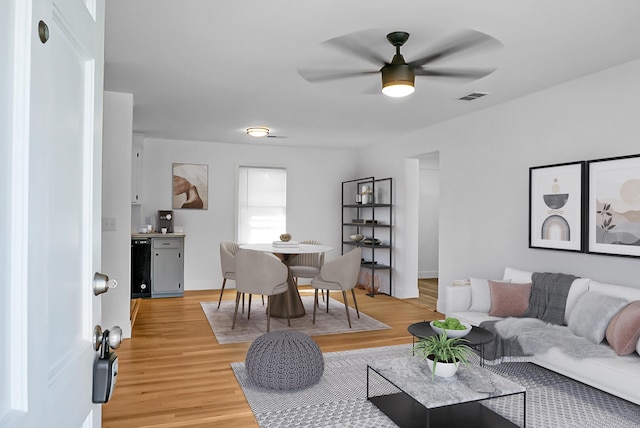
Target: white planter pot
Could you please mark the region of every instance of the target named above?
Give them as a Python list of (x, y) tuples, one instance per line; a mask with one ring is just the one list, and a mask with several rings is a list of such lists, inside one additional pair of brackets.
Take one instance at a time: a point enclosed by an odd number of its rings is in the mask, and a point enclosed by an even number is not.
[[(448, 363), (438, 362), (435, 366), (435, 375), (441, 377), (450, 377), (454, 376), (457, 372), (459, 362), (455, 363)], [(426, 359), (427, 363), (432, 373), (434, 369), (433, 370), (434, 363), (432, 359)]]

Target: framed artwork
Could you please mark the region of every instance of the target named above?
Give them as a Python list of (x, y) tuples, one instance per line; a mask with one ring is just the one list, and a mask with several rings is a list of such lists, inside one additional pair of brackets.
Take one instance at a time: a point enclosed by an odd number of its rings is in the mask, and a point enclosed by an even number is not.
[(640, 154), (621, 157), (587, 161), (588, 193), (588, 203), (587, 207), (588, 217), (588, 242), (587, 253), (632, 257), (640, 257)]
[(531, 167), (529, 171), (529, 248), (536, 248), (581, 252), (585, 251), (584, 228), (584, 210), (585, 198), (583, 190), (585, 170), (585, 161), (544, 166)]
[(199, 209), (208, 210), (208, 165), (179, 163), (172, 163), (173, 178), (172, 185), (172, 209)]

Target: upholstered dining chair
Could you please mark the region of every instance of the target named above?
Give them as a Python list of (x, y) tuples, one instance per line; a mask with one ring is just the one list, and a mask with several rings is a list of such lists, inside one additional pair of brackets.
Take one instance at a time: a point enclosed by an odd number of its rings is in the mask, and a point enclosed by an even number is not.
[(235, 255), (239, 248), (237, 243), (230, 241), (222, 241), (220, 244), (220, 254), (221, 268), (223, 279), (218, 306), (219, 309), (227, 280), (236, 280), (235, 271)]
[(326, 310), (329, 311), (329, 291), (332, 290), (342, 291), (345, 308), (349, 325), (352, 329), (346, 291), (351, 290), (358, 318), (359, 318), (359, 311), (354, 289), (356, 284), (360, 269), (362, 253), (362, 249), (359, 247), (336, 259), (326, 263), (321, 267), (320, 275), (311, 280), (311, 285), (315, 290), (313, 324), (315, 324), (316, 314), (316, 309), (318, 305), (318, 290), (327, 290)]
[[(270, 332), (271, 305), (273, 296), (284, 293), (288, 293), (288, 268), (283, 264), (281, 260), (272, 254), (258, 251), (238, 249), (235, 256), (236, 268), (236, 301), (232, 329), (236, 328), (235, 327), (239, 303), (241, 294), (249, 293), (249, 303), (247, 313), (248, 320), (250, 318), (251, 302), (251, 295), (256, 294), (268, 296), (267, 309), (267, 332)], [(284, 299), (287, 301), (286, 308), (288, 325), (290, 326), (289, 307), (288, 299)]]
[[(297, 286), (298, 283), (298, 278), (307, 278), (311, 279), (314, 278), (320, 274), (320, 270), (324, 262), (324, 253), (309, 253), (305, 254), (300, 254), (291, 260), (290, 267), (292, 275), (295, 280)], [(304, 240), (299, 242), (301, 244), (322, 245), (321, 242), (313, 240)]]

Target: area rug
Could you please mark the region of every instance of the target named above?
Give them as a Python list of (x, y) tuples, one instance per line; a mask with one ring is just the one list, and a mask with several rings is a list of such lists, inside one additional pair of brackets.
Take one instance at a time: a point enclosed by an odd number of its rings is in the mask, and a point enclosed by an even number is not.
[[(267, 428), (316, 427), (393, 427), (397, 426), (372, 404), (366, 400), (366, 365), (369, 361), (402, 357), (411, 355), (411, 344), (329, 353), (325, 353), (325, 373), (316, 385), (298, 391), (277, 391), (255, 386), (248, 377), (243, 363), (231, 363), (237, 379), (260, 426)], [(518, 383), (527, 389), (526, 427), (531, 428), (548, 428), (552, 427), (575, 428), (640, 428), (640, 406), (618, 398), (529, 363), (505, 363), (487, 368)], [(496, 399), (488, 402), (489, 407), (518, 424), (522, 422), (522, 397), (515, 396)]]
[[(349, 306), (352, 328), (349, 328), (343, 303), (330, 298), (329, 306), (330, 310), (326, 312), (324, 302), (321, 302), (316, 315), (316, 323), (312, 324), (313, 304), (313, 296), (307, 295), (301, 295), (306, 314), (302, 317), (290, 319), (291, 327), (287, 325), (287, 319), (271, 318), (271, 331), (291, 329), (305, 333), (311, 336), (389, 329), (389, 326), (361, 312), (358, 319), (355, 309)], [(218, 302), (201, 302), (201, 306), (219, 344), (223, 344), (252, 341), (267, 331), (266, 311), (259, 297), (252, 301), (251, 318), (247, 319), (246, 308), (244, 314), (239, 310), (235, 329), (231, 330), (236, 301), (222, 301), (219, 309), (217, 308)]]

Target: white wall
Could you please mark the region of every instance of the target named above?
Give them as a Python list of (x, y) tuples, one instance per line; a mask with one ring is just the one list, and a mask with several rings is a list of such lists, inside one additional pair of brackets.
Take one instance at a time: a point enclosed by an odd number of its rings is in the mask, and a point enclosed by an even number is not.
[(121, 327), (125, 338), (131, 337), (130, 308), (130, 272), (131, 178), (132, 127), (133, 115), (133, 96), (129, 94), (110, 92), (104, 92), (103, 168), (102, 219), (115, 219), (116, 231), (102, 231), (102, 273), (118, 281), (118, 287), (102, 295), (102, 328), (107, 329), (117, 325)]
[[(275, 146), (266, 138), (261, 144), (242, 145), (221, 143), (167, 140), (146, 138), (144, 142), (142, 199), (143, 215), (155, 225), (157, 221), (157, 210), (171, 209), (172, 162), (207, 164), (209, 168), (209, 210), (174, 209), (175, 226), (184, 226), (185, 237), (185, 290), (219, 289), (222, 283), (219, 254), (219, 243), (223, 240), (235, 240), (236, 169), (238, 165), (266, 165), (287, 167), (287, 232), (291, 233), (294, 240), (315, 239), (335, 249), (326, 255), (327, 261), (341, 254), (341, 181), (358, 178), (354, 167), (357, 158), (354, 151), (338, 150), (300, 149)], [(235, 287), (233, 281), (226, 286)]]
[(15, 2), (3, 2), (3, 11), (0, 15), (0, 54), (3, 58), (3, 64), (0, 68), (0, 142), (0, 197), (3, 202), (0, 206), (0, 232), (4, 238), (0, 247), (0, 294), (0, 425), (2, 425), (3, 418), (12, 406), (10, 393), (12, 385), (10, 380), (9, 373), (12, 363), (10, 359), (11, 341), (17, 330), (11, 323), (10, 319), (12, 298), (12, 271), (13, 267), (11, 253), (12, 245), (12, 204), (8, 202), (12, 199), (12, 176), (12, 159), (13, 153), (12, 146), (20, 143), (13, 138), (13, 121), (14, 111), (13, 107), (14, 91), (14, 69), (17, 65), (14, 60), (15, 48), (14, 22)]
[[(528, 167), (640, 153), (640, 122), (638, 118), (638, 100), (640, 96), (640, 59), (626, 64), (576, 80), (491, 108), (431, 127), (414, 134), (359, 152), (363, 163), (376, 170), (371, 173), (387, 175), (404, 170), (403, 159), (436, 150), (440, 152), (440, 251), (439, 272), (441, 287), (456, 279), (472, 276), (500, 278), (505, 265), (535, 271), (563, 272), (610, 282), (640, 287), (640, 263), (638, 259), (553, 251), (528, 248)], [(406, 225), (396, 238), (397, 253), (417, 251), (410, 236), (412, 225)], [(398, 177), (396, 200), (398, 210), (402, 210), (405, 188), (411, 193), (412, 185), (403, 175)], [(409, 290), (413, 288), (410, 278), (395, 285)], [(443, 310), (445, 302), (439, 301), (438, 307)]]
[(438, 265), (439, 247), (438, 243), (439, 223), (439, 207), (440, 203), (439, 198), (440, 188), (439, 155), (436, 153), (420, 157), (419, 184), (419, 211), (418, 228), (419, 244), (418, 253), (419, 257), (418, 262), (418, 278), (438, 278)]

